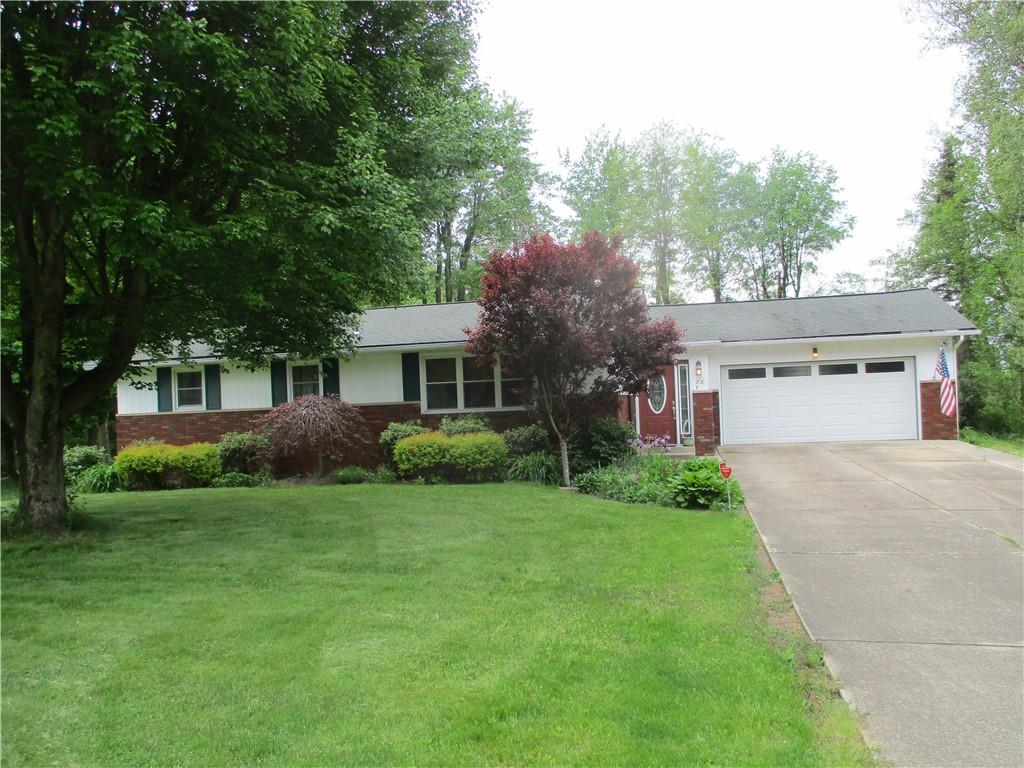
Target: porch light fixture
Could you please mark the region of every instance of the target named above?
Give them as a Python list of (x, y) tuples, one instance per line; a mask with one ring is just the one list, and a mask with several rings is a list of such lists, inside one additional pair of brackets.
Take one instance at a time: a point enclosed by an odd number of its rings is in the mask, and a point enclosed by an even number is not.
[(819, 352), (817, 347), (816, 346), (812, 348), (812, 353), (811, 351), (812, 358), (817, 359), (819, 356)]
[(702, 365), (701, 361), (697, 360), (695, 366), (695, 371), (694, 371), (696, 379), (701, 379), (703, 374)]

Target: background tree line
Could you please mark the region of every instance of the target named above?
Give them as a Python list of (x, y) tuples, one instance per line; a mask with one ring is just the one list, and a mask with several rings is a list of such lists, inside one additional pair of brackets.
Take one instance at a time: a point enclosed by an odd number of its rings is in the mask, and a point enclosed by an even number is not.
[[(748, 297), (758, 299), (795, 297), (808, 293), (810, 276), (816, 275), (818, 258), (851, 232), (854, 220), (845, 214), (835, 169), (808, 153), (776, 150), (762, 164), (744, 163), (709, 137), (665, 123), (654, 126), (633, 143), (600, 129), (588, 137), (579, 157), (563, 154), (564, 176), (558, 180), (543, 172), (530, 156), (529, 116), (513, 102), (496, 100), (481, 86), (467, 102), (451, 104), (452, 111), (468, 110), (471, 134), (461, 137), (441, 127), (440, 148), (453, 141), (464, 151), (450, 151), (446, 157), (457, 159), (432, 189), (437, 215), (425, 229), (423, 251), (425, 270), (419, 291), (424, 301), (443, 302), (477, 297), (481, 263), (491, 251), (504, 249), (531, 233), (555, 230), (572, 241), (593, 230), (621, 236), (627, 253), (638, 263), (656, 304), (684, 300), (695, 291), (707, 291), (717, 301)], [(557, 197), (570, 214), (559, 220), (546, 202)]]
[(656, 304), (685, 300), (688, 290), (708, 291), (716, 302), (739, 298), (767, 299), (797, 297), (808, 292), (808, 278), (817, 272), (817, 260), (852, 231), (853, 219), (845, 214), (835, 169), (807, 152), (788, 153), (778, 147), (760, 164), (741, 162), (735, 153), (705, 135), (662, 122), (628, 143), (602, 129), (589, 136), (580, 157), (562, 156), (567, 170), (563, 185), (565, 203), (574, 212), (568, 226), (573, 237), (591, 229), (620, 234), (629, 252), (643, 269)]
[(960, 349), (961, 381), (961, 420), (967, 424), (996, 433), (1024, 434), (1024, 159), (1024, 3), (1017, 1), (925, 0), (919, 10), (934, 23), (934, 41), (940, 44), (959, 46), (965, 53), (970, 68), (957, 89), (961, 120), (955, 131), (940, 140), (938, 155), (921, 188), (915, 207), (905, 217), (916, 232), (910, 244), (880, 260), (886, 288), (932, 287), (981, 329), (981, 336), (968, 340)]

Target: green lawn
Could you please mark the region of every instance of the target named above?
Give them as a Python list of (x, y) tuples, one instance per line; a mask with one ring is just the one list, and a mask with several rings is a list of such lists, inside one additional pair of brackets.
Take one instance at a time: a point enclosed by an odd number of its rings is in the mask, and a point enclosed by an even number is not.
[(960, 432), (962, 440), (976, 445), (1001, 451), (1010, 454), (1024, 457), (1024, 437), (999, 437), (968, 427), (963, 427)]
[(742, 516), (623, 505), (545, 488), (510, 485), (455, 487), (367, 486), (202, 490), (84, 497), (83, 531), (59, 542), (22, 538), (3, 544), (2, 703), (4, 765), (358, 765), (610, 764), (827, 765), (872, 763), (851, 714), (828, 687), (817, 654), (768, 622), (759, 590), (768, 580), (757, 563), (753, 528)]

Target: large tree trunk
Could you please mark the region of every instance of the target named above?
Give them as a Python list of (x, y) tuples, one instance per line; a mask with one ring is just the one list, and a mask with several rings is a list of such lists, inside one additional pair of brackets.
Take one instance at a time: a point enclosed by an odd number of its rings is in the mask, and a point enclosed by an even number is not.
[(4, 415), (16, 432), (20, 484), (20, 512), (37, 530), (56, 532), (68, 522), (63, 465), (62, 371), (61, 366), (64, 313), (65, 267), (63, 244), (63, 221), (53, 208), (41, 208), (36, 215), (28, 208), (20, 209), (16, 220), (16, 240), (22, 264), (21, 299), (20, 313), (23, 336), (23, 374), (27, 392), (15, 402), (5, 402), (5, 410), (15, 411)]
[(55, 534), (64, 529), (68, 521), (68, 514), (63, 459), (63, 430), (52, 408), (36, 415), (26, 414), (25, 438), (18, 451), (20, 497), (20, 512), (32, 525), (34, 529)]
[(66, 272), (65, 267), (64, 220), (53, 207), (20, 208), (15, 215), (15, 239), (20, 262), (20, 316), (22, 340), (21, 360), (17, 363), (18, 383), (14, 382), (15, 359), (6, 358), (0, 376), (3, 421), (14, 434), (18, 457), (21, 514), (39, 531), (58, 532), (66, 525), (68, 516), (63, 463), (64, 429), (68, 419), (108, 391), (129, 365), (143, 323), (148, 281), (142, 266), (130, 267), (122, 277), (120, 294), (110, 294), (115, 310), (104, 353), (93, 369), (72, 373), (62, 370), (62, 348), (65, 313)]

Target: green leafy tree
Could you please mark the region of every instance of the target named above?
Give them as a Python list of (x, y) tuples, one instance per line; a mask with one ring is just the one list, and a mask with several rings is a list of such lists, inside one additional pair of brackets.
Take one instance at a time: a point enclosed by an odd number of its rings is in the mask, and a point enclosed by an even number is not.
[(756, 299), (799, 297), (804, 289), (806, 277), (816, 273), (818, 258), (847, 236), (852, 229), (854, 220), (844, 214), (845, 202), (839, 199), (838, 177), (834, 168), (808, 153), (788, 154), (776, 147), (757, 179), (746, 173), (738, 182), (745, 198), (743, 232), (746, 266), (744, 281), (748, 293)]
[(683, 249), (682, 219), (685, 156), (689, 138), (671, 123), (660, 123), (641, 136), (633, 151), (634, 170), (631, 215), (634, 227), (634, 237), (643, 249), (642, 265), (646, 267), (653, 284), (654, 303), (665, 304), (674, 300), (673, 287), (676, 266)]
[(971, 0), (932, 0), (921, 3), (920, 8), (935, 24), (934, 39), (941, 44), (957, 46), (965, 53), (970, 70), (958, 86), (963, 121), (953, 135), (943, 139), (937, 162), (925, 180), (915, 208), (907, 218), (917, 229), (912, 245), (897, 255), (893, 269), (902, 284), (929, 285), (942, 293), (982, 330), (982, 335), (967, 342), (960, 350), (961, 418), (967, 424), (998, 433), (1024, 433), (1024, 181), (1024, 3)]
[(569, 228), (571, 239), (578, 240), (588, 231), (596, 231), (623, 238), (623, 248), (629, 253), (631, 248), (630, 239), (634, 228), (631, 217), (633, 202), (632, 175), (633, 169), (632, 150), (618, 135), (612, 136), (603, 128), (588, 136), (584, 148), (579, 157), (575, 159), (566, 151), (560, 155), (566, 171), (562, 184), (563, 201), (573, 212)]
[(730, 286), (736, 281), (742, 268), (744, 203), (747, 199), (745, 183), (752, 172), (751, 166), (741, 166), (734, 152), (719, 147), (705, 137), (696, 136), (686, 145), (683, 160), (680, 219), (682, 239), (686, 251), (687, 269), (697, 286), (712, 293), (715, 302), (723, 301)]
[(698, 289), (710, 291), (715, 301), (727, 300), (729, 290), (744, 292), (757, 299), (801, 295), (806, 277), (816, 271), (818, 257), (848, 234), (854, 221), (843, 214), (835, 170), (807, 153), (788, 155), (776, 149), (764, 169), (740, 162), (734, 153), (699, 133), (686, 132), (669, 123), (661, 123), (648, 130), (635, 142), (627, 143), (603, 130), (591, 135), (579, 159), (563, 154), (566, 177), (563, 183), (563, 200), (573, 212), (570, 228), (576, 236), (595, 230), (622, 236), (623, 250), (643, 268), (645, 285), (653, 289), (654, 302), (665, 303), (681, 298), (675, 288), (680, 266), (686, 269)]
[(471, 77), (473, 7), (457, 3), (343, 3), (3, 3), (2, 43), (3, 419), (16, 437), (23, 511), (39, 528), (58, 529), (67, 516), (62, 465), (63, 432), (70, 419), (106, 393), (128, 371), (136, 348), (168, 353), (180, 339), (208, 341), (223, 355), (256, 363), (275, 351), (311, 355), (352, 345), (352, 315), (367, 302), (397, 299), (414, 279), (426, 207), (413, 193), (439, 170), (423, 160), (415, 125), (435, 107), (441, 87), (454, 88)]
[(482, 261), (491, 251), (508, 247), (546, 224), (550, 214), (538, 198), (550, 181), (531, 157), (529, 145), (532, 134), (528, 113), (513, 101), (497, 101), (482, 85), (476, 85), (448, 99), (439, 113), (438, 129), (431, 143), (442, 171), (435, 180), (431, 192), (434, 210), (423, 241), (430, 272), (426, 299), (431, 296), (436, 303), (464, 300), (478, 295)]

